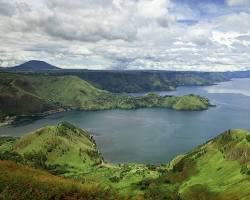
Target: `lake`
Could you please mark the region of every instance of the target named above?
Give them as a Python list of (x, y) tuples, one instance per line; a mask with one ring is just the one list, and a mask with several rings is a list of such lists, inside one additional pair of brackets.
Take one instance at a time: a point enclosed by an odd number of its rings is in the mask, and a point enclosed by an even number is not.
[[(86, 111), (72, 111), (51, 115), (41, 119), (20, 124), (16, 126), (0, 127), (0, 135), (20, 136), (43, 126), (48, 125), (56, 124), (61, 121), (68, 121), (79, 127), (95, 133), (95, 138), (98, 148), (102, 153), (106, 161), (117, 163), (118, 162), (127, 162), (150, 163), (154, 164), (159, 163), (166, 163), (179, 154), (185, 153), (200, 144), (228, 129), (237, 128), (250, 129), (250, 79), (235, 79), (229, 82), (224, 82), (217, 85), (200, 87), (179, 87), (176, 91), (170, 92), (156, 92), (162, 95), (170, 94), (172, 95), (199, 94), (208, 98), (217, 106), (204, 111), (178, 111), (162, 108), (157, 108), (129, 110)], [(142, 94), (132, 94), (136, 96)]]

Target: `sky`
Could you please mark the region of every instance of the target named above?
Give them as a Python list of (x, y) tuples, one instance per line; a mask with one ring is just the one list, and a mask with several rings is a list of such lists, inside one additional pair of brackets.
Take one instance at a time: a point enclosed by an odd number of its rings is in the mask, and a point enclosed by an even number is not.
[(133, 69), (178, 70), (219, 71), (250, 70), (250, 0), (70, 0), (0, 0), (0, 66), (5, 67), (17, 65), (29, 60), (42, 60), (63, 68), (75, 68), (129, 70)]

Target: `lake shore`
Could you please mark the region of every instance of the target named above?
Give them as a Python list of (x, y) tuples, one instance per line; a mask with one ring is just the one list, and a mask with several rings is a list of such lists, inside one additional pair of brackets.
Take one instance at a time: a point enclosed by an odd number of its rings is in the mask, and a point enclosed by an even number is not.
[(68, 111), (75, 110), (72, 108), (59, 108), (57, 109), (49, 110), (44, 112), (35, 114), (27, 115), (8, 116), (3, 119), (0, 123), (0, 127), (8, 126), (9, 125), (13, 125), (26, 118), (34, 118), (34, 119), (38, 118), (42, 118), (46, 116), (58, 113), (66, 112)]

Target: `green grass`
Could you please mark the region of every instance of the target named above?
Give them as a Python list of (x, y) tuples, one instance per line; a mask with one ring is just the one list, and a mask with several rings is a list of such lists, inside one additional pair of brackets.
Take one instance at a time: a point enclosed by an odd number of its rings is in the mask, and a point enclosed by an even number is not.
[(66, 177), (87, 184), (95, 185), (97, 184), (104, 188), (112, 188), (117, 191), (121, 196), (134, 199), (152, 199), (189, 200), (191, 199), (218, 200), (240, 199), (245, 200), (249, 199), (250, 195), (249, 191), (250, 185), (250, 149), (249, 132), (242, 130), (230, 130), (207, 142), (184, 155), (179, 156), (168, 164), (158, 166), (130, 163), (132, 164), (113, 164), (102, 162), (101, 154), (98, 153), (95, 143), (88, 135), (88, 133), (64, 121), (56, 126), (48, 126), (24, 136), (20, 139), (7, 137), (0, 139), (0, 158), (6, 160), (10, 160), (30, 166), (48, 171), (59, 176)]
[(114, 200), (125, 199), (116, 194), (118, 193), (111, 189), (106, 189), (98, 184), (84, 184), (71, 180), (66, 179), (56, 176), (50, 174), (44, 171), (33, 169), (29, 167), (17, 164), (13, 162), (9, 161), (0, 161), (0, 199), (7, 200), (17, 199), (18, 200), (48, 200), (55, 199), (88, 200)]
[(91, 139), (86, 132), (73, 126), (68, 123), (64, 122), (54, 126), (48, 126), (32, 133), (26, 135), (16, 142), (13, 146), (12, 152), (19, 154), (21, 156), (31, 164), (35, 166), (40, 165), (45, 168), (49, 168), (53, 166), (58, 166), (56, 167), (62, 169), (66, 168), (65, 176), (71, 176), (79, 172), (83, 173), (91, 166), (100, 164), (102, 161), (101, 155), (97, 150), (94, 143)]
[(0, 73), (0, 121), (4, 121), (5, 118), (9, 116), (29, 115), (40, 114), (49, 111), (61, 108), (67, 109), (68, 108), (87, 110), (119, 109), (129, 109), (155, 107), (161, 107), (179, 110), (202, 110), (207, 109), (210, 105), (209, 100), (196, 95), (188, 95), (181, 97), (166, 96), (162, 97), (158, 95), (150, 93), (141, 97), (132, 97), (124, 95), (116, 95), (106, 91), (98, 89), (87, 82), (75, 76), (62, 76), (40, 75), (39, 74), (33, 75), (28, 75), (8, 73)]
[(106, 163), (103, 163), (101, 155), (96, 148), (95, 143), (84, 130), (79, 129), (64, 121), (56, 126), (48, 126), (28, 134), (10, 144), (3, 141), (0, 146), (0, 150), (5, 146), (9, 145), (7, 151), (0, 151), (0, 157), (5, 160), (8, 159), (37, 168), (49, 171), (51, 173), (61, 176), (79, 180), (78, 181), (95, 184), (101, 184), (102, 186), (115, 188), (119, 190), (120, 194), (133, 197), (133, 196), (142, 195), (143, 193), (136, 185), (145, 178), (158, 178), (160, 173), (155, 169), (151, 169), (144, 165), (136, 164), (130, 164), (114, 165)]
[(119, 71), (115, 70), (113, 71), (93, 70), (61, 70), (57, 71), (52, 71), (48, 73), (60, 76), (63, 75), (74, 75), (80, 77), (80, 78), (89, 82), (98, 88), (112, 92), (119, 93), (130, 93), (154, 91), (162, 91), (175, 90), (176, 87), (186, 85), (210, 85), (218, 82), (230, 80), (229, 79), (226, 74), (222, 73), (196, 72), (185, 72), (163, 71), (140, 71), (134, 70), (130, 71), (124, 70)]
[[(189, 173), (180, 184), (179, 191), (183, 199), (244, 199), (248, 199), (250, 195), (248, 188), (250, 188), (250, 174), (247, 168), (250, 162), (250, 142), (247, 141), (248, 132), (243, 130), (230, 130), (220, 135), (206, 144), (197, 148), (192, 153), (185, 155), (184, 168), (187, 166)], [(246, 165), (246, 171), (242, 170)], [(178, 173), (184, 173), (182, 171)]]

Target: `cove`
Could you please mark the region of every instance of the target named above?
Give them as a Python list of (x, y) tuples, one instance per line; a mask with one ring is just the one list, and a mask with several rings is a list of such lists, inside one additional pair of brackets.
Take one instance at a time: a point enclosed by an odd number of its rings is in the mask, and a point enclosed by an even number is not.
[[(162, 95), (171, 94), (169, 95), (199, 94), (208, 98), (217, 106), (208, 110), (195, 112), (196, 111), (178, 111), (162, 108), (127, 110), (86, 111), (73, 111), (55, 114), (33, 121), (21, 123), (16, 126), (0, 127), (0, 135), (20, 136), (43, 126), (56, 124), (61, 121), (67, 121), (89, 131), (94, 134), (97, 145), (104, 157), (106, 161), (117, 163), (118, 162), (127, 162), (150, 163), (154, 164), (161, 163), (166, 163), (179, 154), (185, 153), (198, 145), (203, 143), (211, 138), (228, 129), (237, 128), (250, 129), (250, 79), (235, 79), (231, 81), (220, 83), (217, 85), (202, 87), (195, 87), (191, 86), (187, 87), (179, 87), (176, 91), (170, 92), (156, 92)], [(140, 94), (130, 94), (135, 96)]]

